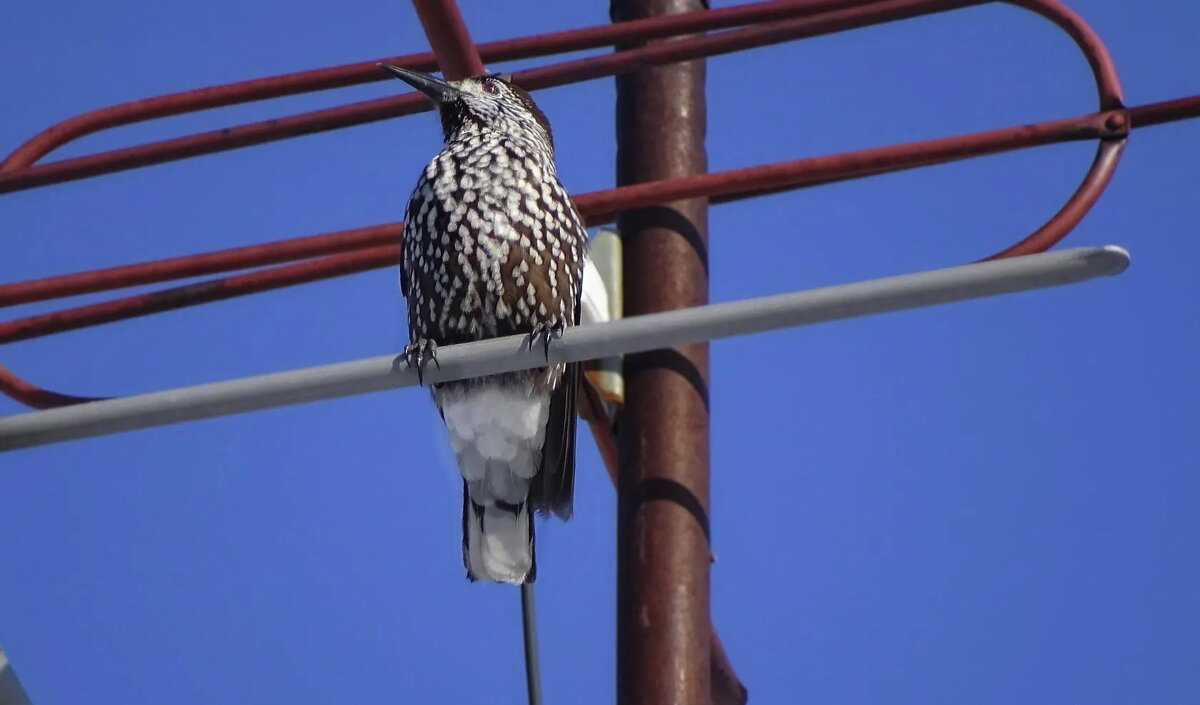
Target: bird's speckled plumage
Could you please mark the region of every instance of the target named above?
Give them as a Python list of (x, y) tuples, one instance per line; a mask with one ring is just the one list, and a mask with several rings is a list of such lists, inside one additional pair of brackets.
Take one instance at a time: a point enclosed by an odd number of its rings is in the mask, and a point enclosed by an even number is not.
[[(578, 323), (587, 234), (581, 217), (557, 177), (550, 124), (525, 91), (498, 77), (487, 76), (423, 87), (395, 69), (389, 69), (430, 95), (438, 106), (446, 144), (425, 168), (407, 205), (400, 284), (407, 299), (410, 346), (445, 345), (516, 334), (541, 334)], [(436, 385), (432, 393), (445, 421), (464, 481), (463, 554), (469, 578), (514, 583), (531, 581), (535, 574), (531, 509), (569, 518), (572, 506), (577, 365), (553, 365), (541, 369)]]

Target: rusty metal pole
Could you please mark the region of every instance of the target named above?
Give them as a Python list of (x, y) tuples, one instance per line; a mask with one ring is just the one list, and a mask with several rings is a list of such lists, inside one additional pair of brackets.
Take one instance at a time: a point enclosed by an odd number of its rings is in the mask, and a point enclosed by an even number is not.
[[(707, 705), (712, 702), (708, 523), (709, 481), (708, 345), (704, 344), (627, 356), (625, 363), (627, 398), (621, 423), (618, 504), (617, 692), (619, 705)], [(617, 181), (621, 185), (706, 172), (705, 62), (701, 60), (644, 69), (617, 77)], [(699, 198), (622, 212), (617, 221), (624, 245), (624, 305), (626, 317), (708, 303), (707, 199)], [(618, 21), (704, 9), (703, 0), (612, 0), (610, 19)]]

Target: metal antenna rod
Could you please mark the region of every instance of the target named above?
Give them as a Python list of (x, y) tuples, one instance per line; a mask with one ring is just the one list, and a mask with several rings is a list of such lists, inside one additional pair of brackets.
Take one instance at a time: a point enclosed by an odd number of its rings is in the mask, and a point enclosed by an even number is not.
[(521, 598), (525, 667), (529, 705), (541, 705), (542, 701), (540, 681), (540, 676), (533, 583), (522, 583), (520, 590)]

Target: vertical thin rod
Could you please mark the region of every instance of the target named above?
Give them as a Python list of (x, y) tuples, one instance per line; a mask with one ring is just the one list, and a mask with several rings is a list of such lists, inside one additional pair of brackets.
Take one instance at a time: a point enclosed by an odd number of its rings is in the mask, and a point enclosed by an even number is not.
[(524, 645), (524, 653), (528, 700), (528, 705), (541, 705), (542, 701), (536, 623), (536, 615), (534, 599), (534, 587), (532, 583), (523, 583), (520, 588)]
[(28, 696), (18, 680), (16, 675), (6, 657), (4, 650), (0, 647), (0, 705), (31, 705)]
[[(621, 425), (618, 500), (617, 694), (619, 705), (706, 705), (712, 702), (708, 523), (709, 475), (708, 345), (702, 344), (626, 356), (627, 400)], [(704, 61), (693, 61), (645, 69), (617, 77), (617, 182), (622, 185), (706, 172), (707, 164), (704, 140), (706, 121)], [(708, 303), (707, 200), (691, 199), (620, 213), (617, 223), (623, 239), (624, 311), (632, 316)], [(612, 0), (611, 19), (616, 22), (705, 8), (704, 0)]]

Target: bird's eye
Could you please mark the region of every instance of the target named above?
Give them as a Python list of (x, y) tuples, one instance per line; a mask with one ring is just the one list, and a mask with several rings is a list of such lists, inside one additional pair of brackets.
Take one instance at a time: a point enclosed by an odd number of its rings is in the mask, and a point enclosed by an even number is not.
[(493, 94), (498, 94), (500, 91), (497, 80), (491, 77), (485, 77), (482, 82), (482, 88), (486, 93)]

